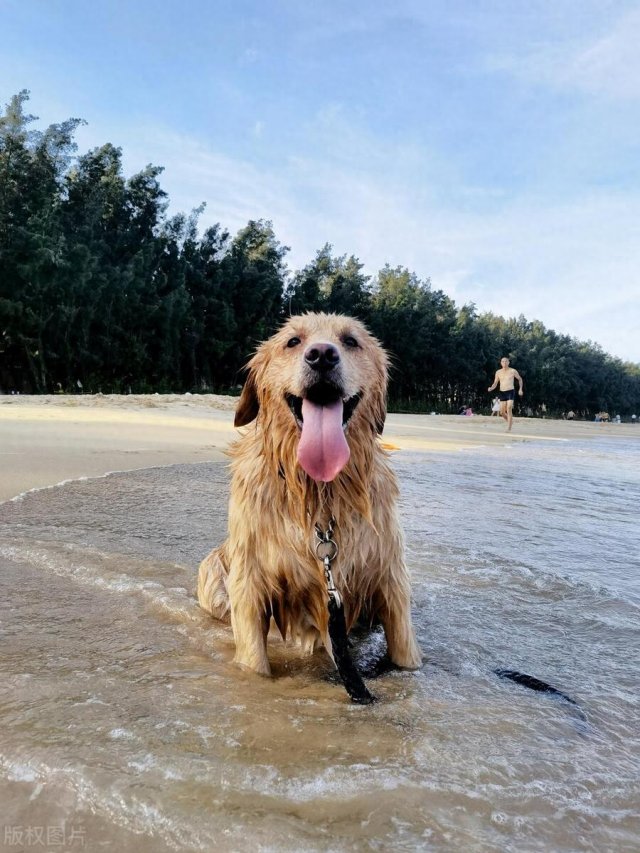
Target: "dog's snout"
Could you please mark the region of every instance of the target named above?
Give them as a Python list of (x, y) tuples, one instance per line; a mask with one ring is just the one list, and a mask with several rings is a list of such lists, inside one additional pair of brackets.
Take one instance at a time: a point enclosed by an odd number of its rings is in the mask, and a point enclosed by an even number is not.
[(319, 371), (329, 371), (338, 365), (340, 361), (340, 356), (339, 352), (335, 346), (329, 343), (315, 343), (308, 347), (304, 355), (305, 362), (312, 368)]

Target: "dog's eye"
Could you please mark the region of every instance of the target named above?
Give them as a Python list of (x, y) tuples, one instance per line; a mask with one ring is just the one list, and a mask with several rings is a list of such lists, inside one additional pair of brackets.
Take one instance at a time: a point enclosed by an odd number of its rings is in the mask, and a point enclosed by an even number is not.
[(298, 337), (292, 337), (287, 343), (287, 348), (292, 348), (298, 346), (301, 342), (300, 338)]
[(343, 339), (343, 343), (348, 347), (353, 348), (357, 348), (359, 345), (357, 341), (354, 337), (350, 336), (345, 336)]

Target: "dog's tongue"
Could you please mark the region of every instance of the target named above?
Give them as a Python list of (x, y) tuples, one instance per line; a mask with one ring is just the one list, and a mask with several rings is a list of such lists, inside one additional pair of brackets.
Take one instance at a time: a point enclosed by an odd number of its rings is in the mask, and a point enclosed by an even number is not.
[(331, 482), (349, 461), (350, 451), (342, 428), (343, 404), (341, 400), (322, 406), (303, 399), (302, 406), (303, 426), (297, 454), (298, 461), (307, 474), (316, 481)]

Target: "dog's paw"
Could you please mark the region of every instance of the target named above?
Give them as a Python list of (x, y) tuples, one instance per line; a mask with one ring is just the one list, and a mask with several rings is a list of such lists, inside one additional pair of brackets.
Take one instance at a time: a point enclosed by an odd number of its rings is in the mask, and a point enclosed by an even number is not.
[(271, 677), (272, 673), (271, 668), (268, 662), (260, 661), (262, 662), (257, 662), (240, 658), (236, 655), (233, 662), (244, 671), (253, 673), (265, 677)]

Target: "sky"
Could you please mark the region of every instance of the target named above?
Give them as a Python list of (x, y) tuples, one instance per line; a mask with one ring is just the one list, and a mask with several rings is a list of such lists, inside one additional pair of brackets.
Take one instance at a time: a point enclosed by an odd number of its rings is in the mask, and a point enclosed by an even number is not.
[(129, 176), (150, 163), (164, 167), (161, 183), (171, 199), (170, 212), (190, 211), (204, 201), (203, 228), (218, 222), (233, 234), (251, 219), (271, 219), (277, 239), (289, 248), (289, 268), (303, 268), (326, 242), (339, 254), (356, 255), (372, 276), (385, 264), (406, 267), (462, 305), (474, 302), (478, 311), (537, 320), (563, 334), (596, 342), (615, 357), (640, 362), (640, 2), (599, 0), (307, 0), (0, 0), (0, 103), (26, 87), (32, 93), (28, 111), (38, 116), (40, 127), (75, 116), (88, 121), (76, 134), (80, 153), (109, 141), (122, 148), (125, 173)]

